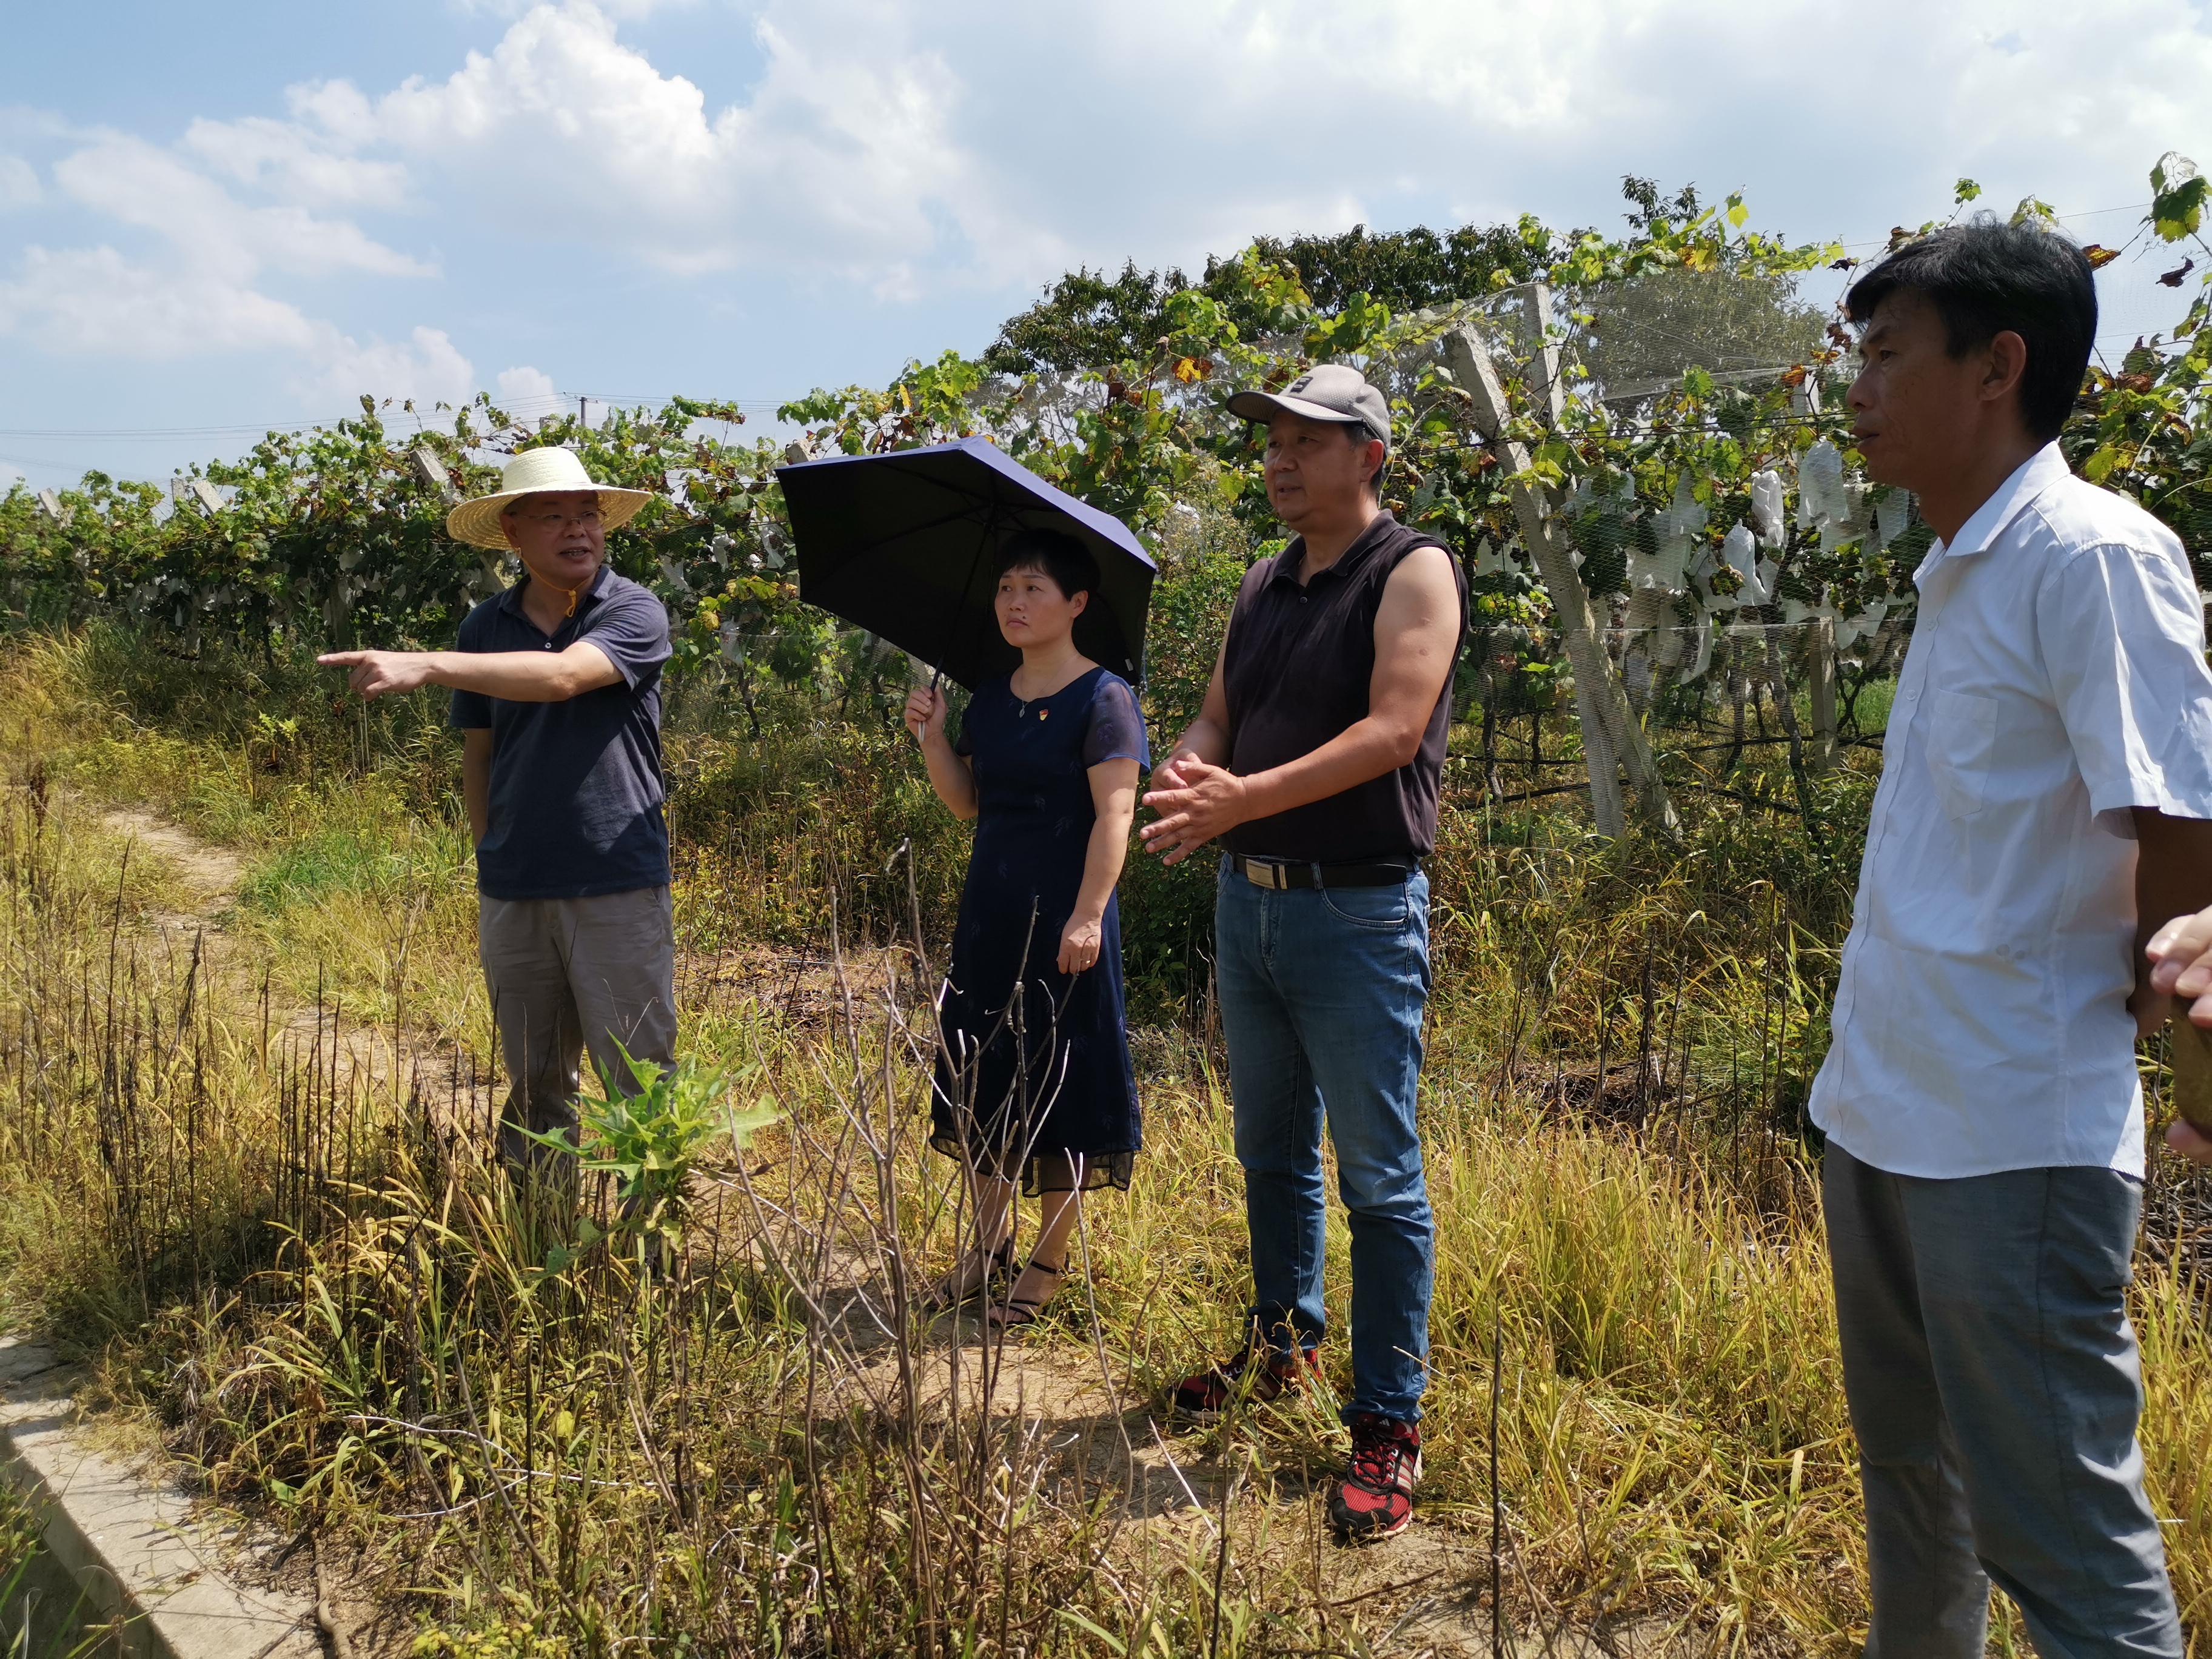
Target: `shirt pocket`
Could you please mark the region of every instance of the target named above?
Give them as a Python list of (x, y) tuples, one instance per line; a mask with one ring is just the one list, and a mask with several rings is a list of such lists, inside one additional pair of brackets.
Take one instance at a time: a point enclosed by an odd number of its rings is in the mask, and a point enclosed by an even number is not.
[(1931, 697), (1924, 754), (1938, 798), (1947, 815), (1954, 820), (1972, 817), (1984, 808), (1997, 733), (1999, 705), (1996, 698), (1972, 692), (1938, 690)]

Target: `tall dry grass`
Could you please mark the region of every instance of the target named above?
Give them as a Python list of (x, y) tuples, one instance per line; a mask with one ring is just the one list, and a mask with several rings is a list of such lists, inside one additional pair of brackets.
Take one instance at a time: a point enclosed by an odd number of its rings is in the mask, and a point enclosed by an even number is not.
[[(597, 1239), (489, 1170), (460, 1079), (399, 1073), (372, 1090), (263, 1021), (258, 997), (337, 1005), (345, 1021), (406, 1022), (482, 1054), (466, 889), (449, 811), (412, 795), (413, 750), (337, 729), (289, 772), (181, 695), (93, 697), (118, 647), (82, 639), (19, 646), (8, 665), (19, 775), (0, 809), (0, 1083), (18, 1106), (0, 1125), (0, 1279), (15, 1317), (82, 1333), (120, 1399), (152, 1415), (216, 1492), (362, 1542), (400, 1604), (457, 1652), (608, 1652), (636, 1643), (766, 1651), (1357, 1652), (1388, 1641), (1420, 1590), (1345, 1601), (1317, 1523), (1318, 1485), (1341, 1450), (1327, 1395), (1180, 1437), (1155, 1417), (1173, 1377), (1232, 1343), (1245, 1296), (1241, 1192), (1203, 979), (1176, 983), (1139, 1035), (1149, 1144), (1133, 1192), (1086, 1206), (1080, 1283), (1013, 1360), (914, 1318), (911, 1289), (951, 1260), (956, 1210), (947, 1168), (920, 1146), (916, 969), (887, 945), (919, 909), (924, 955), (957, 845), (912, 815), (905, 751), (865, 732), (756, 750), (697, 732), (678, 791), (690, 1051), (765, 1079), (784, 1124), (723, 1167), (682, 1271), (666, 1283), (638, 1272), (604, 1194), (585, 1194)], [(1657, 1620), (1711, 1652), (1848, 1652), (1864, 1612), (1855, 1484), (1802, 1113), (1850, 895), (1844, 823), (1869, 787), (1863, 763), (1823, 783), (1832, 818), (1820, 850), (1780, 814), (1695, 809), (1684, 845), (1594, 843), (1569, 815), (1456, 803), (1436, 870), (1438, 978), (1422, 1113), (1440, 1239), (1422, 1533), (1457, 1541), (1461, 1592), (1480, 1623), (1493, 1547), (1509, 1621), (1523, 1632)], [(2195, 1238), (2200, 1184), (2161, 1163), (2137, 1300), (2151, 1386), (2145, 1449), (2192, 1626), (2212, 1589), (2203, 1479), (2212, 1423)], [(228, 965), (217, 975), (143, 931), (176, 896), (97, 826), (99, 799), (149, 799), (247, 855)], [(830, 993), (809, 1004), (748, 994), (725, 968), (770, 943)], [(1346, 1237), (1331, 1225), (1331, 1316), (1342, 1332)], [(832, 946), (872, 941), (838, 981)], [(1181, 1481), (1184, 1523), (1155, 1518)]]

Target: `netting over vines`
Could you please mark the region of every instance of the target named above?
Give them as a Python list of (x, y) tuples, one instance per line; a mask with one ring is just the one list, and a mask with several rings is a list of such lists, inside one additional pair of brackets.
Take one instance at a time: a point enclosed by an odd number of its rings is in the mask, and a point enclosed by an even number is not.
[[(1260, 243), (1163, 300), (1125, 360), (1011, 372), (1000, 356), (910, 362), (890, 386), (819, 391), (779, 410), (789, 437), (741, 442), (734, 406), (696, 399), (525, 428), (481, 398), (441, 428), (364, 401), (362, 419), (307, 434), (272, 434), (248, 454), (159, 484), (88, 475), (79, 488), (0, 496), (0, 598), (19, 619), (67, 623), (115, 615), (193, 649), (210, 634), (258, 647), (447, 644), (465, 608), (514, 573), (442, 536), (448, 502), (489, 489), (506, 455), (539, 444), (572, 447), (596, 477), (654, 492), (655, 501), (608, 543), (611, 564), (661, 595), (676, 628), (675, 672), (744, 704), (779, 690), (890, 720), (896, 656), (799, 601), (776, 467), (788, 459), (896, 448), (983, 432), (1050, 482), (1121, 519), (1165, 553), (1188, 520), (1227, 526), (1199, 559), (1164, 558), (1148, 660), (1148, 701), (1163, 727), (1174, 727), (1206, 672), (1234, 575), (1283, 534), (1267, 506), (1254, 434), (1222, 408), (1230, 388), (1282, 386), (1316, 362), (1351, 362), (1387, 392), (1395, 438), (1385, 504), (1450, 546), (1469, 574), (1477, 640), (1459, 696), (1492, 725), (1547, 695), (1583, 750), (1601, 825), (1616, 782), (1662, 821), (1668, 814), (1654, 754), (1692, 740), (1750, 745), (1799, 720), (1821, 742), (1848, 742), (1910, 633), (1913, 574), (1932, 539), (1907, 496), (1859, 476), (1843, 402), (1849, 335), (1800, 290), (1807, 272), (1851, 264), (1837, 244), (1790, 245), (1746, 228), (1748, 210), (1734, 197), (1674, 222), (1655, 207), (1619, 240), (1521, 222), (1484, 292), (1399, 313), (1366, 293), (1333, 294), (1326, 308)], [(2091, 370), (2062, 444), (2083, 476), (2135, 496), (2177, 530), (2212, 587), (2212, 428), (2205, 422), (2212, 313), (2201, 296), (2180, 326)], [(2138, 240), (2195, 242), (2208, 185), (2183, 158), (2168, 155), (2152, 172), (2154, 201)]]
[[(1899, 617), (1844, 652), (1836, 651), (1832, 629), (1818, 620), (1792, 623), (1725, 623), (1601, 630), (1599, 636), (1635, 716), (1662, 757), (1683, 763), (1680, 780), (1694, 787), (1730, 776), (1741, 761), (1771, 756), (1823, 769), (1849, 744), (1879, 740), (1888, 714), (1890, 684), (1909, 637), (1909, 621)], [(1508, 624), (1472, 632), (1455, 690), (1455, 781), (1501, 803), (1580, 790), (1585, 784), (1565, 775), (1587, 764), (1573, 722), (1573, 670), (1555, 629)]]

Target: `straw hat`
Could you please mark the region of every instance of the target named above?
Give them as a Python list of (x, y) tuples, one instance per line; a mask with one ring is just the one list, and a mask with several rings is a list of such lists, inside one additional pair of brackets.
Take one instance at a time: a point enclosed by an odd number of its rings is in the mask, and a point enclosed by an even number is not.
[(465, 501), (452, 509), (446, 522), (447, 532), (455, 541), (501, 552), (510, 549), (499, 520), (505, 507), (526, 494), (596, 490), (605, 529), (612, 530), (628, 523), (653, 496), (653, 492), (606, 485), (591, 479), (579, 458), (566, 447), (549, 447), (531, 449), (514, 455), (504, 466), (500, 491)]

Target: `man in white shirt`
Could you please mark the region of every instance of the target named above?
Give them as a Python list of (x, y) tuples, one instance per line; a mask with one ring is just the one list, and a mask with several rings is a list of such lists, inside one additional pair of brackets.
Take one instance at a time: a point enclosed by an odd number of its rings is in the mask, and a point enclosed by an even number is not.
[(1992, 1580), (2013, 1597), (2043, 1655), (2181, 1655), (2179, 1621), (2134, 1435), (2142, 1401), (2137, 1346), (2124, 1308), (2143, 1175), (2143, 1115), (2132, 1039), (2165, 1017), (2165, 998), (2141, 981), (2149, 928), (2212, 898), (2212, 699), (2198, 592), (2175, 537), (2135, 504), (2071, 477), (2054, 441), (2079, 389), (2096, 326), (2091, 267), (2072, 244), (2040, 230), (1983, 221), (1915, 240), (1862, 276), (1849, 297), (1863, 365), (1849, 398), (1869, 477), (1911, 490), (1939, 539), (1916, 574), (1920, 611), (1897, 691), (1825, 1061), (1809, 1108), (1827, 1138), (1823, 1177), (1847, 1395), (1861, 1449), (1873, 1607), (1869, 1656), (1981, 1656)]

